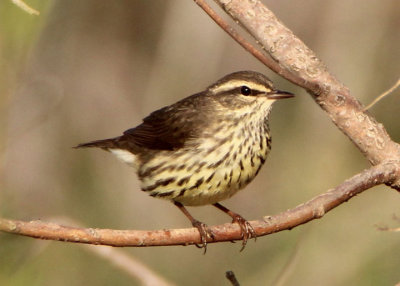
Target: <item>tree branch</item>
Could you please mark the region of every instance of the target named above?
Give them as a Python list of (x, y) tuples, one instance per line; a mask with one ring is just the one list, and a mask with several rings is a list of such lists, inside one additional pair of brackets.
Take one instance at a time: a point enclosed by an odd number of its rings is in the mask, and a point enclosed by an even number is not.
[(23, 1), (21, 0), (11, 0), (13, 3), (26, 12), (32, 15), (38, 15), (41, 13), (35, 9), (31, 7)]
[[(280, 69), (266, 65), (287, 79), (304, 88), (310, 93), (322, 109), (326, 111), (331, 119), (337, 126), (360, 150), (369, 161), (374, 165), (390, 161), (400, 161), (400, 146), (391, 140), (382, 124), (378, 123), (372, 115), (364, 111), (360, 102), (350, 95), (349, 89), (331, 74), (323, 62), (298, 38), (294, 35), (292, 31), (282, 24), (274, 14), (258, 0), (214, 0), (259, 43), (265, 52), (279, 64)], [(396, 189), (400, 190), (400, 178), (391, 184)], [(199, 5), (205, 1), (195, 0)], [(225, 32), (232, 35), (231, 28)], [(282, 68), (287, 72), (278, 72)], [(252, 53), (252, 49), (247, 50)], [(285, 75), (290, 72), (290, 76)]]
[[(38, 221), (25, 222), (0, 218), (0, 231), (43, 239), (91, 244), (115, 246), (121, 247), (132, 246), (138, 247), (200, 244), (201, 242), (197, 228), (162, 230), (120, 230), (85, 228), (76, 228)], [(352, 177), (333, 189), (316, 197), (309, 201), (292, 209), (273, 216), (264, 217), (264, 219), (250, 222), (258, 237), (281, 231), (290, 229), (315, 219), (321, 218), (327, 212), (365, 190), (377, 185), (394, 180), (400, 175), (400, 165), (392, 163), (387, 163), (372, 167)], [(237, 224), (224, 224), (210, 227), (214, 235), (214, 239), (208, 239), (208, 243), (212, 243), (226, 241), (241, 240), (241, 230)]]
[[(216, 2), (252, 35), (270, 57), (268, 58), (249, 44), (231, 27), (227, 24), (201, 0), (194, 0), (209, 13), (218, 24), (242, 45), (270, 68), (308, 91), (323, 110), (327, 112), (332, 120), (355, 144), (371, 163), (372, 167), (347, 180), (335, 188), (297, 207), (274, 216), (251, 222), (257, 236), (261, 236), (292, 228), (322, 216), (327, 212), (365, 190), (380, 184), (387, 184), (400, 190), (400, 146), (391, 140), (383, 126), (376, 121), (369, 113), (363, 111), (361, 103), (351, 96), (348, 89), (334, 77), (312, 51), (286, 27), (259, 0), (216, 0)], [(25, 222), (0, 218), (0, 230), (8, 232), (37, 238), (93, 244), (99, 244), (115, 246), (139, 246), (187, 245), (201, 243), (198, 231), (194, 228), (188, 229), (157, 230), (153, 231), (73, 228), (39, 221)], [(215, 237), (208, 243), (241, 239), (241, 229), (236, 223), (210, 227)]]
[(301, 79), (295, 76), (287, 70), (281, 67), (278, 62), (274, 61), (272, 58), (267, 56), (258, 50), (250, 43), (243, 37), (230, 25), (217, 14), (205, 1), (201, 0), (194, 0), (214, 21), (217, 24), (228, 34), (239, 44), (246, 50), (249, 52), (261, 62), (273, 71), (287, 79), (295, 84), (301, 86)]

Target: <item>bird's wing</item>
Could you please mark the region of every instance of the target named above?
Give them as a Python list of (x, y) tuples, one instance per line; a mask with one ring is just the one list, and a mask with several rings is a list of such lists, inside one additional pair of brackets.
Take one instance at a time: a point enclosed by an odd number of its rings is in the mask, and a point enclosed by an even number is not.
[(144, 119), (142, 124), (134, 128), (126, 130), (121, 138), (122, 139), (141, 147), (158, 150), (173, 150), (181, 148), (191, 140), (200, 136), (201, 131), (206, 123), (207, 113), (208, 108), (205, 108), (203, 101), (199, 101), (196, 95), (178, 102), (173, 105), (162, 108), (152, 113)]

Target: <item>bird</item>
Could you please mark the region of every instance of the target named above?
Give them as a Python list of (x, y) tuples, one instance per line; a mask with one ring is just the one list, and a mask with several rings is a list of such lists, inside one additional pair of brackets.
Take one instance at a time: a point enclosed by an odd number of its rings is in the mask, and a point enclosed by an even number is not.
[(190, 214), (185, 206), (195, 206), (212, 205), (232, 217), (232, 223), (239, 223), (242, 235), (242, 251), (250, 238), (256, 238), (256, 234), (250, 223), (240, 215), (223, 206), (219, 202), (229, 198), (245, 187), (256, 177), (264, 163), (271, 148), (271, 139), (269, 121), (272, 105), (276, 100), (294, 97), (292, 93), (276, 89), (270, 79), (261, 73), (252, 71), (239, 71), (227, 75), (208, 86), (205, 90), (182, 99), (173, 104), (154, 111), (144, 118), (141, 124), (124, 132), (121, 136), (79, 144), (74, 148), (84, 148), (95, 147), (108, 151), (124, 162), (134, 168), (141, 183), (141, 190), (153, 197), (169, 200), (181, 210), (199, 232), (201, 244), (196, 246), (207, 249), (207, 241), (213, 239), (214, 235), (205, 223), (199, 221)]

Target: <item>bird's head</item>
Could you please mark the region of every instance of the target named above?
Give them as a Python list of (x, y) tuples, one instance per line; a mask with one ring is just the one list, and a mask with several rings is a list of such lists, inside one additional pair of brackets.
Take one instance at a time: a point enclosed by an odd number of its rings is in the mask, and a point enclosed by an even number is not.
[(207, 93), (221, 103), (222, 106), (235, 109), (242, 109), (254, 108), (255, 106), (259, 106), (264, 109), (270, 109), (272, 103), (279, 99), (290, 98), (294, 96), (291, 92), (282, 91), (274, 88), (272, 81), (262, 74), (257, 72), (249, 71), (239, 71), (227, 75), (208, 87), (207, 89)]

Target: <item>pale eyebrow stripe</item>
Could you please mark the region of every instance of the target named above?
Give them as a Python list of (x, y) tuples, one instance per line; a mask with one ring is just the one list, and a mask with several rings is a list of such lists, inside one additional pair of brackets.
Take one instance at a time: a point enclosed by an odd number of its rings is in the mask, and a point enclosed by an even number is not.
[(265, 86), (261, 84), (254, 83), (241, 80), (233, 80), (222, 84), (222, 85), (212, 88), (211, 90), (216, 93), (222, 93), (231, 90), (233, 90), (241, 86), (247, 86), (251, 89), (256, 90), (263, 92), (268, 92), (272, 90), (270, 89)]

